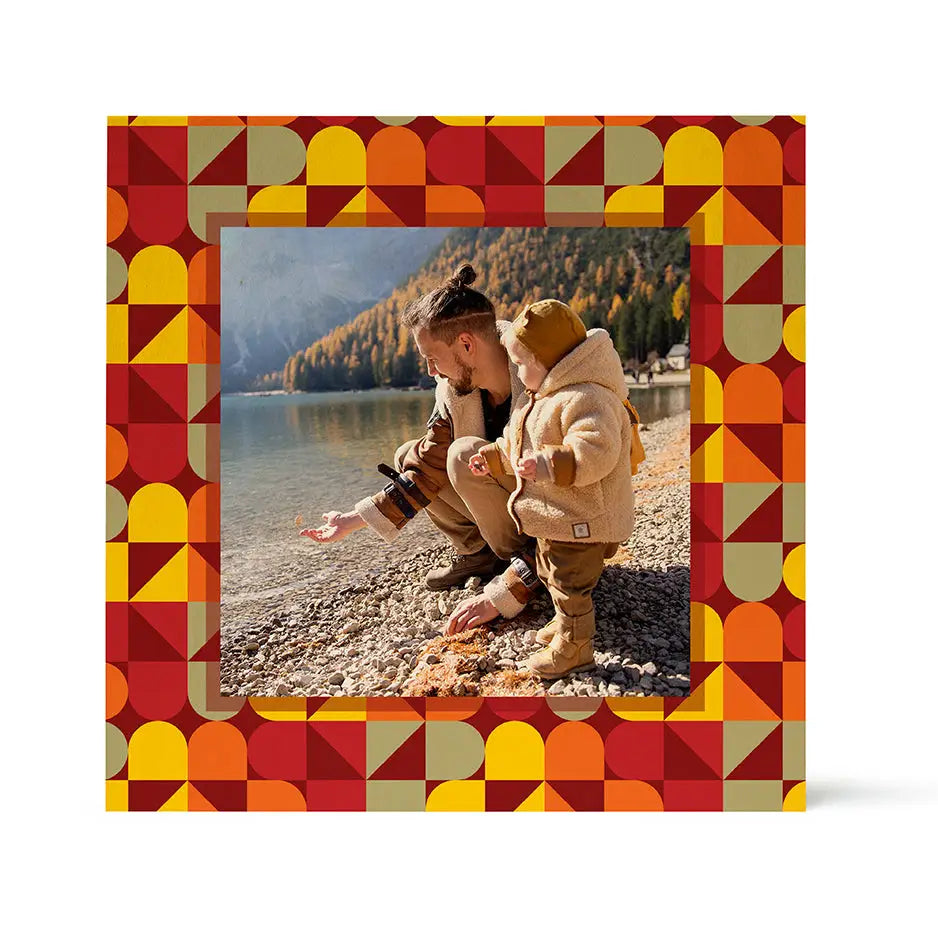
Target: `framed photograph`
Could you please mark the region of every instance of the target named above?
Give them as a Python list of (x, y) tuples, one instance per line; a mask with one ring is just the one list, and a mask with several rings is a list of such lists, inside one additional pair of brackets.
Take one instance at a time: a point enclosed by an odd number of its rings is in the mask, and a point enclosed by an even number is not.
[(804, 810), (804, 117), (578, 117), (122, 117), (108, 120), (107, 341), (107, 809), (112, 810)]

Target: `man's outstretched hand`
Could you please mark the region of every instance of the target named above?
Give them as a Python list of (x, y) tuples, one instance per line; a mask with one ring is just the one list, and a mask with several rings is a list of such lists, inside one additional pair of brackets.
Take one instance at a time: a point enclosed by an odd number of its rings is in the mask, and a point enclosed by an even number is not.
[(357, 512), (342, 513), (330, 510), (322, 515), (324, 524), (316, 528), (305, 528), (299, 532), (301, 536), (306, 536), (319, 543), (329, 543), (341, 540), (351, 533), (365, 526), (365, 523)]
[(444, 632), (445, 635), (452, 635), (462, 631), (480, 626), (491, 621), (499, 616), (498, 610), (486, 596), (473, 596), (461, 601), (451, 614)]

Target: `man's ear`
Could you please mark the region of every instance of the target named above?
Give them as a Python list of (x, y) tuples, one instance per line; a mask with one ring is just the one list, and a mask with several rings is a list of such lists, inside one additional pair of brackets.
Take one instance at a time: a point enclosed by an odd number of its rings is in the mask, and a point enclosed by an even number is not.
[(477, 344), (475, 336), (466, 330), (458, 335), (457, 340), (460, 347), (467, 353), (471, 354), (476, 348)]

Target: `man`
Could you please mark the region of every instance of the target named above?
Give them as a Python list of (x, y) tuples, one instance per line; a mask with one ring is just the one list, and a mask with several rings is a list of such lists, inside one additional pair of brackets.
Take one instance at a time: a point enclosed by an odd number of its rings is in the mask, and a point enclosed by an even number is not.
[(500, 327), (490, 300), (470, 287), (477, 274), (465, 263), (444, 284), (410, 304), (401, 314), (401, 323), (412, 331), (419, 352), (426, 360), (429, 375), (437, 377), (436, 404), (423, 438), (403, 444), (395, 454), (396, 477), (380, 492), (357, 503), (351, 512), (325, 512), (323, 526), (301, 532), (319, 542), (334, 542), (367, 525), (390, 543), (419, 511), (423, 509), (455, 549), (456, 556), (449, 566), (428, 572), (424, 582), (431, 591), (463, 585), (470, 576), (491, 577), (481, 596), (464, 600), (451, 615), (446, 630), (449, 634), (481, 625), (500, 615), (510, 619), (521, 611), (540, 584), (534, 571), (534, 541), (519, 533), (506, 507), (515, 482), (509, 475), (476, 476), (468, 463), (484, 444), (496, 440), (508, 422), (513, 397), (524, 395), (524, 387), (498, 338)]

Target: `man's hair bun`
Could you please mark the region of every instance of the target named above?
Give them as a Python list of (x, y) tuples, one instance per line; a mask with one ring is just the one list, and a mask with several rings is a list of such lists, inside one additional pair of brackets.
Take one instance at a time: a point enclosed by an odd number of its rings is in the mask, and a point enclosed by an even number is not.
[(456, 291), (468, 286), (476, 280), (476, 273), (473, 267), (467, 263), (463, 263), (458, 267), (453, 276), (448, 279), (446, 286), (450, 289)]

